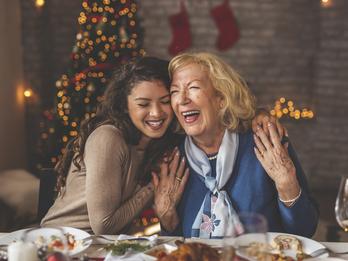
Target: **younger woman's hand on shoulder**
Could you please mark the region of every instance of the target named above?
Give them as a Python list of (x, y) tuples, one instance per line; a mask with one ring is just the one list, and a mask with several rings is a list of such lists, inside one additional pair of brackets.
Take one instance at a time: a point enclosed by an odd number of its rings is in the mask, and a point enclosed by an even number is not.
[(281, 124), (277, 118), (271, 115), (270, 114), (267, 110), (263, 109), (256, 110), (256, 114), (252, 121), (252, 129), (254, 133), (257, 133), (259, 127), (263, 129), (267, 136), (270, 136), (268, 125), (268, 123), (273, 123), (276, 127), (277, 132), (280, 138), (283, 138), (284, 135), (287, 136), (287, 131), (285, 127)]

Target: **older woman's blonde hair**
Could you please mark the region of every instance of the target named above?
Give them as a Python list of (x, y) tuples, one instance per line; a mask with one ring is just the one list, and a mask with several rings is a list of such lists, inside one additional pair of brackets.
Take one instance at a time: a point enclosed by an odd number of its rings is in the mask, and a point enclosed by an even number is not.
[(170, 61), (168, 70), (169, 70), (171, 80), (175, 71), (191, 64), (198, 64), (207, 72), (210, 80), (217, 93), (223, 99), (223, 103), (219, 113), (220, 121), (226, 128), (232, 131), (246, 131), (250, 126), (251, 120), (255, 115), (255, 98), (251, 93), (246, 83), (238, 73), (230, 66), (217, 56), (209, 53), (202, 52), (200, 53), (187, 53), (179, 54)]

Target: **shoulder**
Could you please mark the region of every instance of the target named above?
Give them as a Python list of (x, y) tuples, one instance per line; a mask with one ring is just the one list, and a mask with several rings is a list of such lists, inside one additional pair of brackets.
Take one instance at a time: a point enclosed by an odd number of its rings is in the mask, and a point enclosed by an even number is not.
[(251, 144), (249, 143), (253, 144), (253, 133), (251, 129), (248, 129), (248, 130), (244, 132), (238, 133), (239, 138), (239, 142), (240, 146), (242, 143), (243, 145), (246, 144)]
[(115, 126), (111, 125), (102, 125), (98, 127), (89, 135), (89, 136), (87, 140), (86, 145), (89, 145), (94, 144), (100, 146), (117, 146), (118, 148), (127, 147), (127, 144), (121, 132)]
[(111, 137), (124, 140), (123, 136), (119, 129), (112, 125), (102, 125), (93, 130), (89, 138), (94, 138), (95, 136), (100, 137)]
[(254, 150), (255, 145), (253, 137), (253, 133), (252, 130), (248, 130), (248, 131), (241, 133), (238, 134), (239, 139), (238, 150), (238, 156), (239, 164), (245, 167), (246, 166), (253, 167), (253, 168), (257, 167), (261, 170), (262, 168), (260, 164), (260, 163), (256, 157)]

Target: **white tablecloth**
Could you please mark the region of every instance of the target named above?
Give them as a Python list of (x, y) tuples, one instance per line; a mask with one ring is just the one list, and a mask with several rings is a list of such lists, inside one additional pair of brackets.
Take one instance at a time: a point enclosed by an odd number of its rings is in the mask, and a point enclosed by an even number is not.
[[(94, 240), (91, 246), (83, 253), (78, 256), (83, 256), (85, 253), (88, 257), (95, 258), (101, 258), (105, 257), (108, 253), (104, 250), (102, 248), (104, 244), (111, 243), (102, 239), (94, 239)], [(322, 244), (326, 247), (334, 252), (344, 252), (348, 251), (348, 242), (319, 242)], [(170, 244), (174, 244), (175, 240), (182, 240), (182, 238), (180, 237), (159, 237), (159, 244), (164, 243)], [(346, 260), (348, 260), (348, 254), (344, 254), (346, 255), (335, 255), (335, 259), (334, 257), (327, 258), (323, 258), (317, 259), (322, 261), (327, 260), (332, 260), (332, 261), (341, 259)], [(116, 239), (117, 237), (118, 236), (110, 235), (104, 235), (107, 237), (111, 239)], [(0, 233), (0, 238), (2, 235), (6, 235), (6, 233)]]

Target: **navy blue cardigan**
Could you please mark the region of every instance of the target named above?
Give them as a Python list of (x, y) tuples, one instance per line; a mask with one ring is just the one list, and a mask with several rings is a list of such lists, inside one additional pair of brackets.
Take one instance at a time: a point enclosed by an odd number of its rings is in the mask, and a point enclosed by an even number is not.
[[(231, 199), (233, 206), (237, 212), (256, 212), (264, 215), (268, 221), (269, 231), (276, 232), (284, 232), (303, 236), (310, 237), (314, 234), (317, 226), (319, 213), (315, 203), (309, 194), (306, 178), (294, 151), (289, 143), (289, 154), (296, 168), (296, 173), (302, 190), (302, 194), (295, 204), (289, 208), (279, 201), (277, 191), (274, 183), (269, 177), (256, 157), (253, 148), (255, 146), (252, 131), (239, 134), (239, 146), (236, 160), (231, 178), (225, 188)], [(182, 198), (178, 206), (178, 214), (180, 219), (180, 223), (177, 229), (171, 233), (163, 232), (167, 235), (174, 235), (187, 237), (191, 237), (191, 229), (192, 225), (206, 193), (207, 189), (193, 169), (189, 165), (190, 169), (190, 176)], [(185, 155), (183, 143), (179, 147), (182, 155)], [(212, 168), (214, 172), (216, 162), (212, 161)]]

